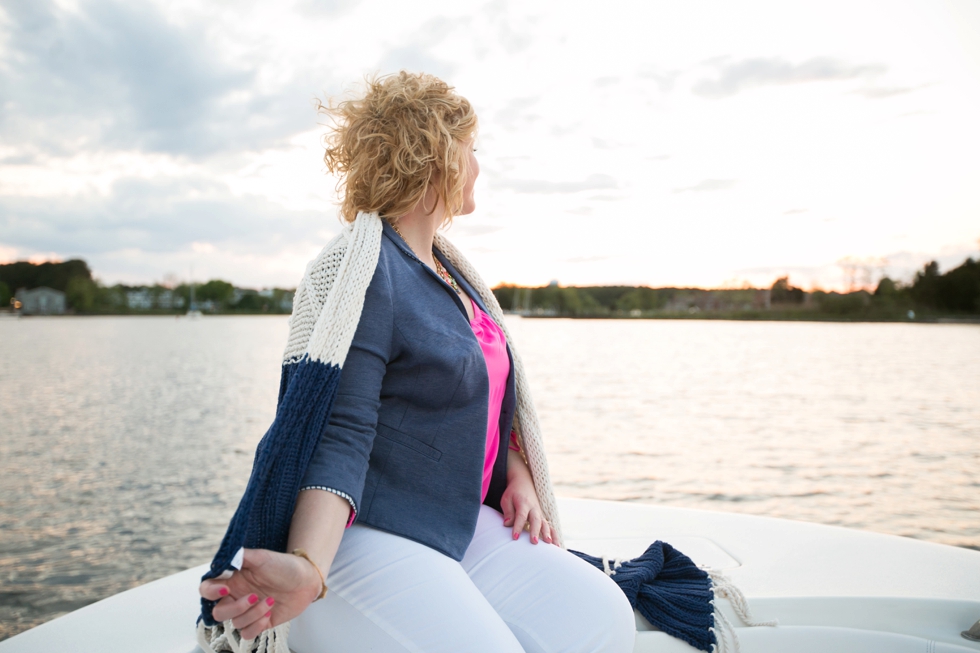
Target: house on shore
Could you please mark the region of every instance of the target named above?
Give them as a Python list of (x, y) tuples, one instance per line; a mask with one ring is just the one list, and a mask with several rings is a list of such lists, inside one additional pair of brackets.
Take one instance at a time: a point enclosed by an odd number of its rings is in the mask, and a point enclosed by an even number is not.
[(60, 315), (65, 313), (66, 308), (65, 293), (45, 286), (29, 289), (22, 288), (17, 291), (15, 297), (21, 304), (20, 313), (26, 315)]

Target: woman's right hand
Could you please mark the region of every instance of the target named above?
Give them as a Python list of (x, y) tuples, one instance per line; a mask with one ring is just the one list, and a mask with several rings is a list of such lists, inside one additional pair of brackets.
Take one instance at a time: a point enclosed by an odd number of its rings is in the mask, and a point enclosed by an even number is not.
[(322, 579), (313, 564), (299, 556), (262, 549), (244, 549), (242, 568), (226, 579), (211, 579), (202, 582), (198, 590), (203, 598), (218, 601), (211, 614), (219, 623), (230, 619), (243, 638), (252, 639), (265, 630), (286, 622), (301, 614), (319, 595), (322, 589)]

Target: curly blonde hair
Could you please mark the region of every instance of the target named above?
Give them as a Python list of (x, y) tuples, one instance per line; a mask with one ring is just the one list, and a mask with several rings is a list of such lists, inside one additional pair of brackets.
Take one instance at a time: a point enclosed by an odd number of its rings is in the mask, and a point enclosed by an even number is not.
[(397, 74), (367, 78), (365, 96), (326, 105), (319, 103), (318, 109), (334, 121), (333, 129), (323, 138), (326, 146), (324, 161), (329, 171), (339, 177), (337, 191), (341, 198), (340, 212), (343, 219), (352, 223), (359, 211), (376, 212), (386, 219), (398, 218), (414, 209), (425, 195), (428, 185), (433, 182), (447, 209), (447, 221), (462, 211), (468, 158), (467, 145), (477, 132), (477, 117), (470, 103), (454, 92), (454, 88), (432, 74), (401, 72)]

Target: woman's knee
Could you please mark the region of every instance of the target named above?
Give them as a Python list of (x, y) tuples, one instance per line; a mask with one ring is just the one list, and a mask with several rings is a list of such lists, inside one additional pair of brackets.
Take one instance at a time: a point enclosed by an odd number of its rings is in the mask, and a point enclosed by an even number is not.
[(606, 577), (604, 583), (597, 583), (597, 588), (591, 595), (589, 610), (594, 616), (594, 622), (602, 635), (595, 640), (600, 644), (594, 650), (598, 653), (631, 653), (634, 647), (636, 631), (634, 611), (624, 593), (610, 578)]
[[(565, 551), (545, 548), (537, 551), (535, 556), (498, 556), (481, 570), (483, 589), (522, 645), (527, 653), (632, 653), (635, 637), (635, 622), (632, 609), (625, 595), (613, 581), (598, 570)], [(487, 577), (492, 574), (496, 580), (487, 588)], [(512, 581), (501, 581), (501, 575)], [(528, 543), (523, 551), (530, 551)]]

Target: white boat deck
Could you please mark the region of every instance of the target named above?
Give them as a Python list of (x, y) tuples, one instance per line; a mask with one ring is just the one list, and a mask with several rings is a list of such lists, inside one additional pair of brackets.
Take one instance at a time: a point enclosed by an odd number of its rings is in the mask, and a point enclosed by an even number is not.
[[(569, 547), (595, 555), (626, 558), (637, 556), (656, 538), (670, 543), (699, 563), (724, 570), (746, 596), (756, 619), (779, 619), (779, 628), (738, 628), (742, 652), (847, 653), (963, 653), (980, 650), (980, 646), (959, 636), (980, 617), (980, 552), (892, 536), (800, 522), (727, 513), (623, 503), (561, 499), (561, 514)], [(206, 564), (100, 601), (0, 643), (0, 653), (45, 653), (58, 649), (81, 653), (191, 653), (197, 649), (193, 630), (199, 607), (196, 588)], [(660, 632), (649, 631), (640, 623), (635, 652), (691, 652), (695, 649)], [(735, 625), (741, 624), (727, 605), (722, 607)]]

